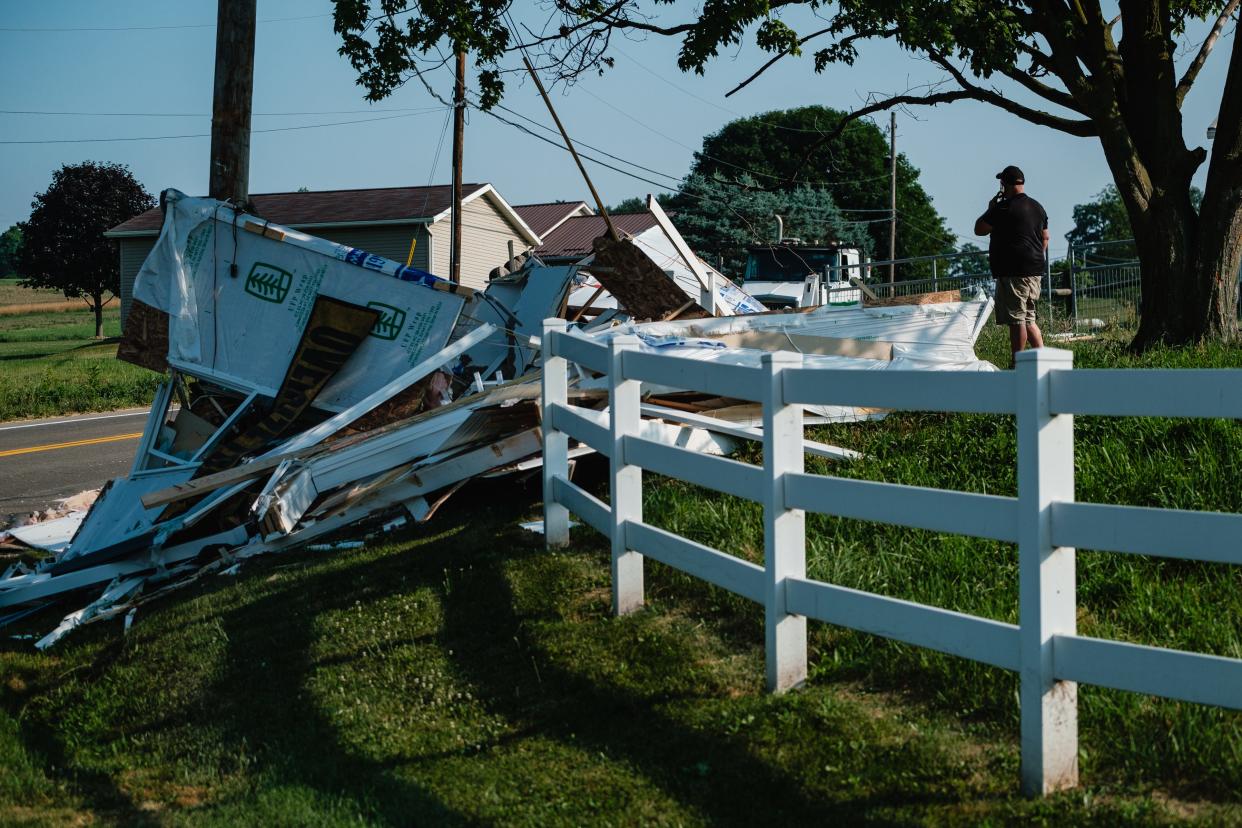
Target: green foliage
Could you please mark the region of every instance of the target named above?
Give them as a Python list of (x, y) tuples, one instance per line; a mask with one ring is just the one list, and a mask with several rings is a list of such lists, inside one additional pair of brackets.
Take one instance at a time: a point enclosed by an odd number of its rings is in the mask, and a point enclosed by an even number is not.
[(19, 226), (23, 237), (19, 265), (26, 286), (59, 289), (68, 297), (86, 296), (100, 301), (105, 292), (119, 294), (119, 260), (114, 244), (102, 235), (110, 228), (154, 206), (155, 201), (124, 165), (84, 162), (76, 165), (66, 165), (55, 171), (48, 190), (35, 196), (31, 217)]
[[(888, 137), (877, 125), (864, 121), (851, 122), (838, 136), (830, 137), (846, 113), (820, 106), (808, 106), (737, 119), (704, 138), (702, 149), (696, 153), (691, 173), (733, 179), (749, 174), (763, 188), (788, 191), (809, 187), (827, 189), (837, 204), (854, 221), (866, 221), (872, 249), (878, 258), (888, 258), (889, 224), (886, 220), (890, 197), (890, 154)], [(918, 180), (919, 171), (900, 153), (897, 166), (897, 259), (942, 253), (953, 248), (953, 237)]]
[(726, 180), (723, 176), (691, 174), (683, 183), (681, 191), (664, 206), (674, 212), (678, 229), (697, 253), (714, 266), (723, 265), (722, 272), (739, 278), (744, 268), (747, 246), (772, 243), (775, 239), (775, 215), (783, 216), (786, 237), (800, 238), (806, 242), (838, 241), (870, 252), (871, 240), (863, 226), (846, 220), (826, 190), (807, 187), (776, 191), (760, 188), (748, 174), (735, 181)]
[[(334, 0), (334, 30), (343, 38), (339, 53), (347, 58), (358, 73), (358, 84), (366, 88), (368, 100), (381, 101), (422, 69), (438, 64), (439, 46), (447, 52), (466, 51), (479, 69), (477, 77), (483, 108), (489, 108), (500, 100), (505, 88), (496, 64), (509, 50), (511, 34), (503, 18), (510, 4), (486, 0), (461, 0), (455, 3), (422, 0), (414, 7), (421, 12), (398, 20), (400, 14), (410, 10), (405, 0), (381, 0), (376, 5), (368, 0)], [(374, 15), (373, 4), (378, 6), (379, 15)]]
[(952, 260), (948, 267), (948, 276), (977, 276), (990, 277), (990, 267), (987, 252), (971, 242), (964, 242), (958, 250), (961, 256)]
[(0, 237), (0, 279), (18, 274), (18, 260), (22, 244), (22, 231), (20, 226), (15, 224), (9, 227)]

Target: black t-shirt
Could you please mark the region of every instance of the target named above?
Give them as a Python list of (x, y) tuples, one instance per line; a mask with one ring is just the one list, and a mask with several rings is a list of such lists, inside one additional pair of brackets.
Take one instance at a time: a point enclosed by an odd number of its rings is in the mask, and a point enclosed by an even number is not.
[(993, 228), (990, 235), (989, 256), (990, 266), (993, 276), (997, 278), (1042, 275), (1045, 267), (1043, 232), (1048, 226), (1047, 214), (1039, 203), (1022, 192), (1011, 197), (1003, 198), (992, 204), (984, 215), (983, 220)]

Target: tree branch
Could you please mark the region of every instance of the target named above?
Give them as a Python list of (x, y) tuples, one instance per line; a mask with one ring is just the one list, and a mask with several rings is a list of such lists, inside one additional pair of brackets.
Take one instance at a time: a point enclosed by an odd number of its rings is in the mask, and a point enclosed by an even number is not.
[[(768, 60), (751, 75), (725, 94), (726, 98), (739, 91), (756, 79), (776, 62), (790, 53), (786, 50)], [(848, 46), (854, 41), (871, 37), (884, 37), (893, 35), (897, 33), (897, 29), (888, 29), (886, 30), (869, 30), (855, 33), (844, 38), (835, 44), (837, 48)], [(799, 47), (811, 39), (834, 31), (835, 27), (828, 27), (812, 33), (798, 40)]]
[(1072, 120), (1039, 110), (1033, 109), (1009, 100), (998, 93), (974, 84), (961, 73), (945, 56), (936, 52), (928, 51), (929, 57), (948, 72), (965, 92), (967, 96), (995, 106), (1032, 123), (1045, 126), (1081, 137), (1095, 137), (1098, 133), (1097, 125), (1090, 119)]
[[(790, 54), (790, 50), (784, 50), (771, 58), (758, 68), (756, 71), (725, 94), (726, 98), (739, 91), (748, 85), (756, 79), (764, 72), (782, 58)], [(833, 28), (829, 27), (812, 33), (798, 40), (798, 46), (802, 45), (813, 38), (831, 32)]]
[(1020, 69), (1006, 67), (999, 70), (1002, 74), (1018, 83), (1037, 95), (1050, 102), (1078, 113), (1082, 115), (1086, 115), (1081, 105), (1069, 93), (1044, 84)]
[(1198, 53), (1186, 70), (1175, 90), (1176, 103), (1180, 107), (1186, 95), (1195, 81), (1199, 72), (1219, 39), (1220, 34), (1227, 22), (1238, 8), (1240, 0), (1229, 0), (1214, 24), (1208, 36), (1202, 44)]

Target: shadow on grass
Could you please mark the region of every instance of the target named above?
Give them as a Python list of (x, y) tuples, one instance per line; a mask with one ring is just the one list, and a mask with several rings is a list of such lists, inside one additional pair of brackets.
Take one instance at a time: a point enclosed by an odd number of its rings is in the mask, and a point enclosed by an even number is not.
[[(712, 823), (807, 823), (833, 817), (851, 822), (880, 821), (894, 808), (960, 803), (954, 786), (918, 784), (906, 789), (894, 773), (861, 791), (835, 791), (816, 782), (817, 768), (786, 769), (758, 754), (746, 741), (713, 725), (698, 728), (669, 708), (721, 704), (719, 687), (690, 685), (676, 674), (693, 654), (694, 639), (682, 629), (651, 628), (651, 635), (664, 636), (670, 652), (633, 665), (650, 676), (635, 689), (609, 684), (537, 632), (541, 622), (596, 625), (597, 631), (574, 629), (571, 649), (603, 649), (602, 658), (612, 658), (609, 635), (634, 620), (609, 620), (603, 614), (577, 622), (558, 619), (556, 609), (527, 609), (514, 593), (513, 571), (541, 577), (544, 552), (537, 538), (512, 530), (526, 496), (492, 483), (460, 496), (437, 516), (433, 529), (449, 538), (279, 581), (217, 617), (227, 642), (221, 662), (224, 672), (197, 691), (189, 705), (141, 725), (141, 730), (172, 734), (188, 725), (210, 731), (225, 755), (247, 755), (242, 790), (222, 796), (197, 814), (226, 819), (240, 807), (242, 815), (262, 808), (258, 799), (278, 788), (314, 791), (311, 801), (383, 823), (478, 824), (479, 816), (463, 814), (418, 781), (402, 776), (402, 769), (441, 759), (489, 760), (488, 753), (526, 740), (554, 742), (582, 755), (605, 757), (618, 773), (636, 775)], [(404, 636), (390, 646), (437, 643), (448, 654), (453, 671), (490, 713), (508, 723), (505, 732), (484, 745), (433, 753), (412, 752), (381, 761), (362, 754), (346, 743), (339, 722), (332, 721), (311, 689), (317, 670), (387, 653), (391, 647), (320, 659), (315, 656), (320, 616), (422, 589), (435, 590), (444, 608), (443, 628), (431, 635)], [(145, 817), (114, 779), (97, 773), (73, 785), (91, 807), (121, 815), (123, 822), (138, 823)], [(804, 713), (796, 698), (779, 710), (778, 740), (846, 742), (852, 735)], [(29, 734), (52, 767), (73, 767), (49, 721), (47, 733)], [(564, 583), (547, 583), (552, 605), (574, 599)], [(540, 767), (536, 752), (522, 773), (554, 777), (556, 769)], [(445, 569), (466, 564), (450, 589), (445, 582)], [(247, 575), (256, 581), (272, 570), (258, 561)], [(197, 595), (239, 587), (217, 580)], [(104, 671), (112, 658), (100, 657), (92, 669)], [(500, 504), (481, 516), (477, 503)], [(624, 820), (628, 802), (610, 813)], [(863, 759), (883, 765), (883, 752)], [(797, 732), (816, 727), (813, 738)]]
[[(334, 569), (314, 577), (301, 577), (286, 587), (226, 614), (221, 620), (228, 639), (225, 676), (208, 694), (219, 701), (216, 721), (228, 743), (251, 746), (254, 762), (249, 772), (284, 786), (302, 786), (320, 792), (328, 800), (345, 799), (363, 816), (390, 824), (430, 823), (452, 825), (475, 823), (450, 808), (428, 790), (393, 773), (391, 763), (374, 761), (341, 744), (339, 728), (323, 714), (308, 688), (315, 670), (346, 659), (315, 660), (311, 654), (315, 639), (314, 622), (317, 615), (350, 608), (357, 600), (376, 601), (410, 587), (410, 559), (425, 554), (421, 548), (411, 553), (393, 554), (357, 565), (365, 568), (365, 585), (360, 587), (356, 568)], [(374, 657), (370, 652), (356, 657)]]

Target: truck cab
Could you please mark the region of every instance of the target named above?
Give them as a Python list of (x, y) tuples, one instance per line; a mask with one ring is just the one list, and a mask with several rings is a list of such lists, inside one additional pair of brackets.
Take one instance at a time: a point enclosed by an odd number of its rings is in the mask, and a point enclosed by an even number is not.
[(800, 308), (813, 306), (856, 307), (861, 303), (861, 292), (850, 285), (850, 277), (865, 278), (863, 258), (860, 249), (832, 244), (828, 245), (804, 244), (800, 239), (784, 239), (778, 244), (750, 247), (743, 276), (743, 289), (770, 309)]

